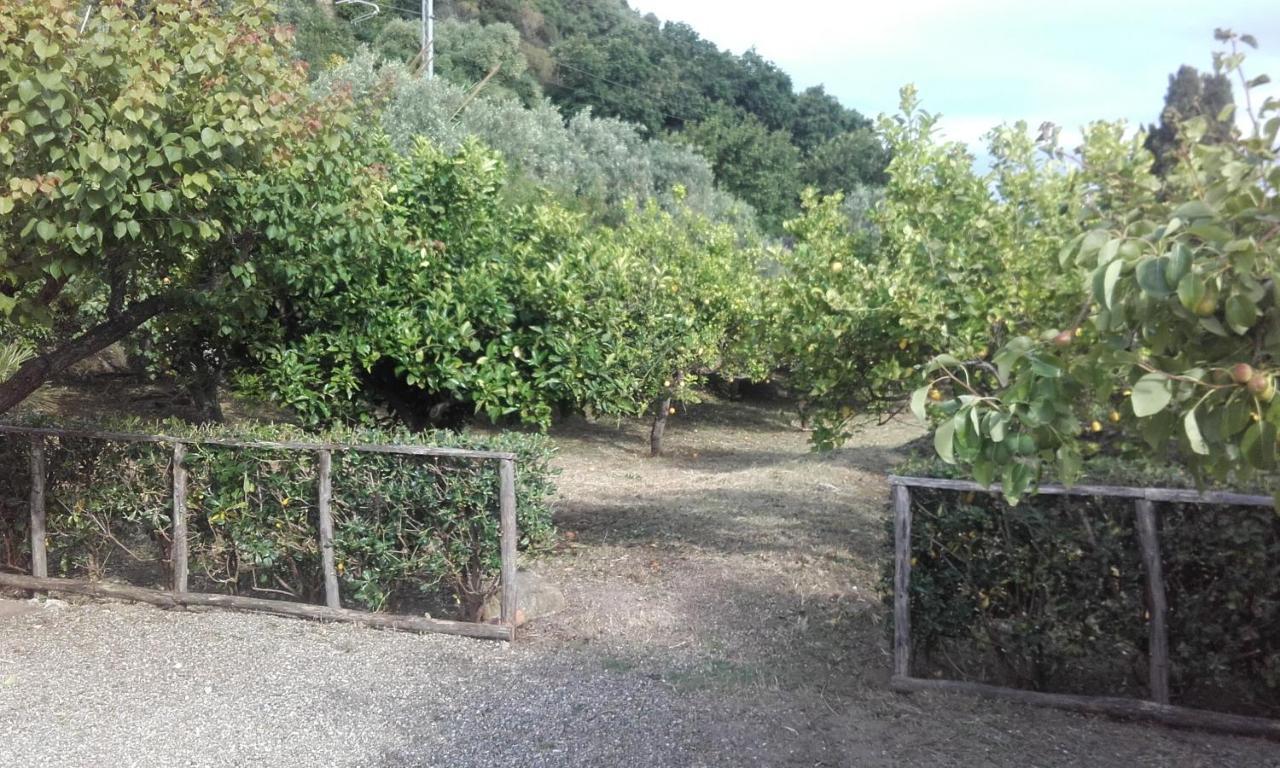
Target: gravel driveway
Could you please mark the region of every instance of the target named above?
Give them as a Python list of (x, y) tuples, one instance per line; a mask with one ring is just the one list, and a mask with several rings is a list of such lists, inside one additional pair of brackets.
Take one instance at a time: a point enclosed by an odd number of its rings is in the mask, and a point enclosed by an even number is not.
[(96, 603), (52, 608), (0, 620), (0, 765), (51, 766), (452, 766), (689, 766), (706, 764), (696, 755), (696, 717), (655, 681), (574, 664), (573, 653), (557, 659), (498, 643), (440, 636), (416, 636), (244, 614), (169, 612), (143, 606)]

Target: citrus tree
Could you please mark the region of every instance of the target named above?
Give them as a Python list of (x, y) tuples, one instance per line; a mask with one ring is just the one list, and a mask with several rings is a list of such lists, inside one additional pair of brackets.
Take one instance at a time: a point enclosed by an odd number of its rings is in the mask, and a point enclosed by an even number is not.
[[(1080, 162), (1094, 182), (1076, 189), (1076, 230), (1058, 244), (1055, 266), (1074, 280), (1073, 301), (1056, 303), (1056, 317), (1037, 330), (1012, 337), (996, 351), (990, 364), (966, 362), (956, 355), (938, 355), (928, 367), (930, 379), (911, 399), (915, 411), (936, 421), (935, 444), (942, 459), (968, 465), (979, 482), (1000, 481), (1007, 496), (1015, 500), (1032, 489), (1046, 471), (1070, 483), (1103, 431), (1139, 438), (1146, 454), (1182, 460), (1201, 479), (1239, 479), (1276, 469), (1280, 408), (1276, 379), (1280, 371), (1280, 213), (1277, 135), (1280, 130), (1280, 103), (1270, 97), (1246, 115), (1249, 130), (1213, 144), (1201, 142), (1208, 123), (1202, 116), (1180, 124), (1176, 164), (1162, 178), (1150, 174), (1151, 159), (1137, 139), (1120, 143), (1112, 133), (1095, 128), (1086, 139)], [(1216, 57), (1220, 70), (1238, 76), (1246, 93), (1267, 80), (1244, 78), (1237, 43), (1254, 41), (1220, 30), (1231, 51)]]
[[(254, 251), (236, 270), (236, 281), (191, 318), (191, 327), (164, 347), (177, 351), (194, 348), (190, 335), (212, 346), (243, 389), (269, 397), (293, 409), (307, 423), (368, 422), (395, 417), (415, 427), (456, 424), (473, 414), (545, 427), (557, 411), (629, 412), (635, 386), (621, 372), (628, 339), (624, 332), (627, 285), (583, 216), (551, 203), (521, 205), (506, 198), (507, 170), (497, 154), (473, 141), (450, 153), (421, 138), (406, 156), (393, 152), (379, 126), (349, 119), (327, 120), (322, 130), (338, 152), (314, 141), (271, 175), (258, 177), (240, 201), (253, 220)], [(377, 109), (362, 103), (355, 112)]]
[(304, 75), (288, 60), (289, 30), (274, 24), (268, 0), (237, 0), (233, 3), (108, 0), (93, 5), (86, 23), (82, 4), (63, 0), (0, 0), (0, 277), (0, 314), (15, 331), (39, 345), (38, 352), (0, 382), (0, 413), (9, 410), (57, 372), (121, 339), (150, 318), (184, 303), (194, 291), (217, 280), (236, 250), (226, 246), (236, 231), (228, 204), (244, 171), (261, 167), (281, 151)]
[(982, 360), (1008, 336), (1034, 327), (1044, 311), (1074, 286), (1049, 255), (1074, 222), (1072, 190), (1084, 181), (1066, 166), (1052, 129), (1034, 139), (1022, 124), (998, 128), (988, 136), (992, 167), (986, 174), (974, 171), (974, 158), (964, 145), (936, 138), (938, 116), (923, 110), (913, 87), (903, 89), (900, 115), (881, 120), (881, 130), (893, 155), (888, 168), (889, 181), (867, 227), (854, 229), (838, 195), (824, 198), (811, 191), (803, 198), (803, 214), (786, 225), (796, 245), (776, 255), (783, 271), (774, 296), (778, 355), (811, 413), (815, 443), (828, 448), (848, 438), (848, 418), (857, 411), (889, 412), (898, 409), (932, 354), (948, 349), (967, 360)]
[[(651, 455), (660, 455), (673, 401), (697, 401), (697, 387), (709, 373), (764, 378), (768, 354), (754, 343), (760, 321), (762, 285), (758, 249), (739, 242), (734, 230), (681, 207), (671, 214), (652, 203), (630, 217), (612, 236), (616, 267), (624, 286), (627, 324), (624, 332), (630, 343), (620, 372), (632, 385), (631, 410), (652, 409)], [(682, 189), (676, 188), (676, 199), (682, 197)]]

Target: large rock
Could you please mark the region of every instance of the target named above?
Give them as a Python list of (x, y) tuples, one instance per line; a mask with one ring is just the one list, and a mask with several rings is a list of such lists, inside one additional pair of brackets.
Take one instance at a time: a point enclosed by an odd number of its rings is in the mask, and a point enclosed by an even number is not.
[(85, 379), (103, 376), (127, 374), (132, 371), (127, 354), (123, 346), (118, 343), (110, 346), (99, 352), (72, 365), (67, 371), (68, 377), (76, 379)]
[[(568, 603), (562, 591), (543, 577), (534, 572), (526, 570), (519, 570), (516, 575), (517, 597), (517, 609), (516, 622), (517, 626), (555, 613), (564, 609)], [(498, 622), (501, 612), (501, 595), (499, 593), (492, 596), (483, 606), (479, 617), (481, 622)]]

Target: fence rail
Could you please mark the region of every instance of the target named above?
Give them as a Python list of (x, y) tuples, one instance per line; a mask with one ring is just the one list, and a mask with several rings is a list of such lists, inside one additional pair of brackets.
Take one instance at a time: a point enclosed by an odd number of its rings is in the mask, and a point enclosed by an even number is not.
[(1235, 715), (1171, 705), (1169, 693), (1169, 652), (1167, 622), (1167, 605), (1156, 519), (1156, 503), (1193, 503), (1239, 506), (1274, 506), (1275, 497), (1225, 492), (1206, 492), (1178, 489), (1085, 485), (1070, 486), (1048, 485), (1039, 487), (1038, 494), (1131, 499), (1135, 501), (1135, 525), (1144, 572), (1149, 618), (1149, 700), (1044, 693), (966, 681), (926, 679), (911, 676), (910, 584), (911, 574), (911, 488), (982, 493), (1000, 493), (1000, 486), (986, 486), (970, 481), (935, 478), (890, 476), (894, 514), (895, 548), (894, 601), (894, 671), (889, 685), (897, 691), (945, 690), (1013, 700), (1043, 706), (1161, 722), (1170, 725), (1280, 739), (1280, 720)]
[[(215, 438), (189, 438), (117, 432), (0, 425), (0, 434), (25, 435), (31, 440), (31, 471), (30, 516), (32, 571), (30, 576), (0, 573), (0, 586), (39, 591), (57, 591), (150, 603), (163, 606), (187, 605), (228, 608), (322, 620), (346, 622), (418, 632), (435, 632), (514, 641), (518, 599), (516, 577), (518, 532), (516, 510), (516, 453), (411, 445), (252, 441)], [(362, 612), (342, 608), (335, 560), (332, 511), (332, 453), (343, 451), (498, 462), (499, 474), (500, 595), (501, 607), (498, 625)], [(318, 459), (317, 528), (324, 578), (325, 606), (237, 596), (188, 592), (187, 475), (184, 462), (188, 445), (210, 445), (233, 448), (260, 449), (315, 453)], [(46, 445), (50, 437), (136, 443), (165, 444), (173, 446), (172, 487), (174, 513), (172, 522), (171, 587), (170, 591), (109, 585), (80, 580), (49, 578), (46, 544)]]

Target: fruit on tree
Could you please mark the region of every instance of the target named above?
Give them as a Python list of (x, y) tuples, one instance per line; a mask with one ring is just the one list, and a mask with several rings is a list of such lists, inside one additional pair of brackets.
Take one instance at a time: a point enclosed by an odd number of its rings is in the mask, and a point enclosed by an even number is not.
[(1255, 377), (1255, 372), (1252, 366), (1246, 363), (1237, 363), (1231, 370), (1232, 378), (1235, 383), (1241, 385), (1248, 385)]
[(1069, 330), (1064, 330), (1053, 337), (1052, 342), (1056, 347), (1066, 347), (1071, 344), (1075, 337), (1074, 331)]
[(1274, 380), (1271, 376), (1263, 373), (1257, 373), (1250, 378), (1246, 386), (1249, 392), (1263, 402), (1270, 402), (1275, 396), (1276, 392), (1276, 388)]

